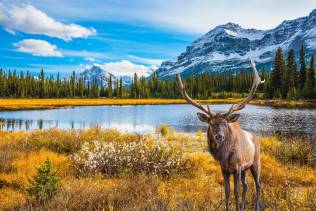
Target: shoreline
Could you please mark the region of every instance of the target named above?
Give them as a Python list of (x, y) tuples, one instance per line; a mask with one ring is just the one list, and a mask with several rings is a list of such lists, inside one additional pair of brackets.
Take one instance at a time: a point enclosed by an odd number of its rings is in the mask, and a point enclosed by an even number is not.
[[(103, 98), (99, 99), (0, 99), (0, 111), (30, 110), (56, 109), (61, 108), (65, 108), (77, 106), (100, 106), (123, 105), (156, 105), (179, 104), (187, 104), (185, 100), (181, 99), (108, 99)], [(271, 106), (277, 108), (316, 108), (316, 100), (274, 100), (254, 99), (248, 104), (263, 106)], [(229, 99), (220, 99), (196, 100), (201, 103), (227, 104), (238, 103), (243, 99), (227, 98)]]

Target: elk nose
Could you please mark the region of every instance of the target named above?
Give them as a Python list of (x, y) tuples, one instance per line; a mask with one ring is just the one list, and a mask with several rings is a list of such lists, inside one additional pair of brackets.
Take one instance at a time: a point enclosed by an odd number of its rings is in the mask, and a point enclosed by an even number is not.
[(218, 141), (223, 141), (224, 137), (222, 134), (216, 134), (215, 139)]

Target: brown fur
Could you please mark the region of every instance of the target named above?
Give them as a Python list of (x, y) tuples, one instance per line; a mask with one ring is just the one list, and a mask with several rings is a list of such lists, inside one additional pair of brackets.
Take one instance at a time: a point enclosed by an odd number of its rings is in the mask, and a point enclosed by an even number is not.
[[(225, 182), (226, 210), (229, 210), (229, 195), (230, 191), (229, 182), (230, 175), (233, 174), (234, 178), (234, 189), (236, 204), (236, 210), (243, 210), (244, 208), (245, 198), (248, 187), (245, 175), (249, 168), (256, 184), (257, 195), (256, 206), (256, 210), (259, 210), (260, 184), (259, 178), (260, 176), (260, 145), (255, 135), (244, 130), (240, 126), (239, 122), (237, 122), (239, 115), (236, 115), (232, 120), (231, 117), (226, 118), (219, 115), (214, 116), (216, 117), (209, 117), (204, 114), (198, 113), (198, 116), (201, 121), (208, 123), (207, 137), (209, 150), (212, 155), (218, 162), (220, 164)], [(241, 181), (243, 186), (242, 201), (240, 208), (238, 199), (239, 193), (239, 181)], [(224, 135), (223, 141), (219, 141), (215, 138), (218, 133)]]

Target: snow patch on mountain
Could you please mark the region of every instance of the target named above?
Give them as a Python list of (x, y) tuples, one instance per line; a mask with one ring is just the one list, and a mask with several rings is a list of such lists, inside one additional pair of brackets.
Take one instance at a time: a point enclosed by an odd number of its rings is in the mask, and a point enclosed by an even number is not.
[(102, 82), (105, 86), (108, 83), (110, 75), (112, 76), (112, 81), (118, 80), (122, 78), (124, 85), (128, 85), (131, 83), (135, 73), (140, 77), (142, 76), (147, 77), (151, 75), (156, 69), (157, 71), (157, 66), (154, 65), (148, 66), (136, 64), (126, 60), (122, 60), (122, 61), (103, 63), (105, 64), (94, 64), (90, 66), (85, 66), (85, 68), (81, 74), (80, 72), (81, 77), (85, 78), (86, 82), (92, 82), (96, 79), (100, 84)]
[(233, 31), (226, 29), (223, 30), (228, 34), (232, 36), (237, 36), (237, 33)]
[(262, 39), (264, 35), (263, 31), (256, 30), (252, 29), (243, 29), (240, 27), (236, 28), (238, 29), (232, 30), (228, 29), (224, 29), (225, 33), (231, 36), (239, 38), (245, 38), (251, 40), (257, 40)]

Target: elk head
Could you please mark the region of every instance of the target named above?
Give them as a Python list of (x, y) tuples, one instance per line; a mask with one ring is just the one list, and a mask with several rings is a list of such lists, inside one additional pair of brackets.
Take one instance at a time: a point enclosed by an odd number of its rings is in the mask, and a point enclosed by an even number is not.
[(223, 143), (227, 135), (228, 131), (228, 124), (234, 122), (238, 121), (239, 114), (233, 114), (233, 112), (243, 109), (246, 105), (253, 97), (257, 88), (260, 83), (265, 83), (260, 78), (257, 69), (256, 69), (254, 61), (249, 57), (253, 71), (253, 83), (250, 92), (246, 98), (237, 104), (233, 104), (227, 112), (221, 113), (216, 113), (212, 111), (208, 105), (205, 107), (197, 102), (191, 99), (186, 92), (179, 73), (176, 77), (176, 81), (179, 88), (181, 94), (186, 101), (196, 107), (200, 109), (204, 113), (197, 113), (199, 120), (208, 124), (208, 129), (207, 134), (208, 138), (214, 141), (218, 147)]

